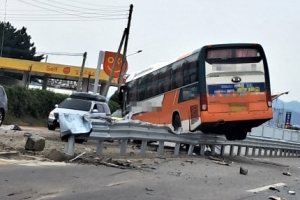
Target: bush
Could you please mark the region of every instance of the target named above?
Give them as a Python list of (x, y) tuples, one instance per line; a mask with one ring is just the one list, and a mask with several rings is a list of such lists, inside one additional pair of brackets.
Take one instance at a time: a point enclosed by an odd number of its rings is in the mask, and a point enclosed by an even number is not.
[(70, 95), (55, 93), (51, 91), (36, 89), (27, 89), (23, 87), (17, 86), (4, 86), (8, 99), (8, 114), (14, 117), (18, 118), (31, 117), (37, 119), (44, 119), (48, 117), (50, 111), (54, 109), (55, 104), (58, 104), (68, 97)]

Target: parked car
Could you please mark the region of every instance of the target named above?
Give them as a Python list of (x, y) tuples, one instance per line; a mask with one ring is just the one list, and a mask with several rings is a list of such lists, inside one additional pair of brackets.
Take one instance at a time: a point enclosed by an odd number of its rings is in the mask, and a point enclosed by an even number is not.
[(89, 93), (81, 92), (77, 92), (72, 94), (71, 94), (69, 98), (66, 99), (58, 105), (55, 105), (55, 109), (53, 110), (49, 113), (48, 122), (48, 129), (50, 130), (54, 130), (59, 127), (59, 113), (72, 113), (82, 115), (87, 115), (96, 117), (98, 116), (102, 118), (104, 118), (109, 121), (111, 121), (111, 113), (108, 105), (104, 96)]
[(6, 114), (8, 110), (8, 99), (4, 88), (0, 85), (0, 126), (2, 125), (5, 118)]

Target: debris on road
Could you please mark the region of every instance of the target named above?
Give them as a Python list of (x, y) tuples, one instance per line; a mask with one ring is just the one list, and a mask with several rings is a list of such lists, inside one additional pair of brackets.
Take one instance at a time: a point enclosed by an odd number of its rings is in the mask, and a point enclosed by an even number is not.
[(289, 172), (283, 172), (283, 175), (290, 176), (291, 176), (291, 173)]
[(45, 138), (44, 138), (40, 136), (34, 135), (32, 135), (28, 137), (25, 145), (25, 150), (42, 151), (44, 150), (45, 146)]
[(65, 161), (66, 159), (66, 158), (65, 154), (61, 152), (56, 150), (57, 149), (52, 149), (49, 154), (48, 157), (50, 159), (57, 162)]
[(240, 167), (240, 174), (245, 175), (249, 174), (248, 173), (248, 169), (246, 169), (242, 167)]
[(154, 191), (154, 190), (146, 187), (145, 189), (148, 191)]
[(187, 160), (184, 162), (188, 162), (192, 164), (193, 164), (194, 161), (192, 160)]
[(20, 153), (17, 151), (9, 151), (5, 152), (0, 152), (0, 156), (6, 156), (13, 155), (17, 155)]
[(295, 191), (290, 190), (289, 192), (288, 190), (288, 194), (295, 195)]
[(6, 125), (8, 126), (4, 126), (0, 127), (0, 130), (9, 130), (22, 131), (20, 127), (17, 125)]
[(274, 187), (269, 187), (269, 189), (275, 191), (280, 192), (280, 190)]
[(230, 166), (232, 164), (227, 163), (223, 161), (213, 161), (214, 163), (222, 165)]
[(84, 152), (74, 158), (69, 161), (71, 162), (79, 158), (85, 154), (87, 152)]
[(275, 196), (271, 196), (267, 199), (276, 200), (287, 200), (284, 198)]
[(127, 182), (130, 182), (128, 181), (123, 181), (122, 182), (112, 183), (105, 186), (109, 187), (116, 186), (123, 184)]

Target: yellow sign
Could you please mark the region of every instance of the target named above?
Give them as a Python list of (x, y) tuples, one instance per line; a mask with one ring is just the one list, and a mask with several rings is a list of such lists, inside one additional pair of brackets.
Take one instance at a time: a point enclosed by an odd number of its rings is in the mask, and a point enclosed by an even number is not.
[[(49, 63), (38, 62), (25, 60), (16, 59), (4, 58), (0, 58), (0, 68), (15, 70), (24, 71), (30, 71), (30, 66), (32, 72), (44, 74), (49, 74), (54, 78), (60, 78), (55, 76), (55, 75), (64, 76), (67, 80), (68, 78), (72, 79), (77, 78), (81, 75), (80, 74), (81, 67), (77, 66), (64, 65)], [(92, 68), (89, 68), (85, 67), (83, 74), (83, 78), (88, 78), (90, 74), (91, 79), (95, 79), (96, 69)], [(99, 76), (100, 81), (108, 81), (109, 76), (102, 70), (101, 69)], [(118, 78), (114, 78), (111, 83), (118, 84)]]
[(258, 87), (251, 87), (247, 88), (237, 88), (237, 92), (239, 93), (250, 92), (260, 92), (260, 88)]

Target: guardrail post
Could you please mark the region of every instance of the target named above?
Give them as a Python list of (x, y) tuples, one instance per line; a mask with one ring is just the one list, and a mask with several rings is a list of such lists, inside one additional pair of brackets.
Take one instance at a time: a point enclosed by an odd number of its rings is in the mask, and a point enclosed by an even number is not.
[(264, 148), (264, 156), (267, 156), (267, 153), (268, 149)]
[(75, 140), (75, 136), (71, 134), (68, 138), (67, 149), (67, 150), (66, 154), (70, 156), (74, 156), (74, 150)]
[(189, 146), (188, 155), (192, 155), (194, 149), (194, 145), (190, 144)]
[(225, 147), (227, 146), (223, 145), (221, 147), (220, 155), (223, 156), (224, 156), (225, 152)]
[(145, 140), (143, 140), (141, 146), (140, 156), (145, 156), (147, 145), (147, 141)]
[(243, 147), (239, 146), (238, 145), (238, 150), (237, 155), (240, 156), (241, 156), (241, 148)]
[(288, 157), (292, 156), (289, 154), (291, 154), (291, 150), (288, 150)]
[(246, 147), (245, 156), (248, 156), (249, 152), (249, 147)]
[(178, 156), (176, 155), (179, 155), (180, 147), (180, 143), (177, 143), (175, 144), (174, 155)]
[(215, 145), (210, 145), (211, 149), (212, 147), (211, 151), (211, 155), (214, 156), (215, 154)]
[(269, 156), (273, 156), (273, 149), (270, 149), (270, 151)]
[(205, 149), (205, 145), (200, 145), (200, 155), (203, 156), (204, 156)]
[(123, 139), (121, 143), (121, 147), (120, 154), (121, 156), (125, 156), (126, 155), (127, 143), (128, 140), (127, 139)]
[(261, 156), (262, 152), (262, 148), (259, 148), (258, 155), (259, 156)]
[(277, 158), (278, 154), (278, 149), (275, 149), (274, 152), (274, 156), (276, 156)]
[(285, 158), (287, 154), (287, 150), (285, 149), (284, 149), (284, 154)]
[(230, 156), (233, 156), (234, 148), (234, 146), (232, 144), (230, 147)]
[(97, 156), (101, 156), (102, 155), (103, 147), (103, 140), (97, 140), (97, 145), (96, 154)]
[(256, 151), (256, 147), (253, 147), (252, 150), (252, 156), (255, 156)]
[(160, 156), (162, 156), (164, 153), (164, 141), (159, 141), (158, 154)]
[(283, 149), (278, 150), (280, 151), (280, 157), (284, 156), (283, 155)]

